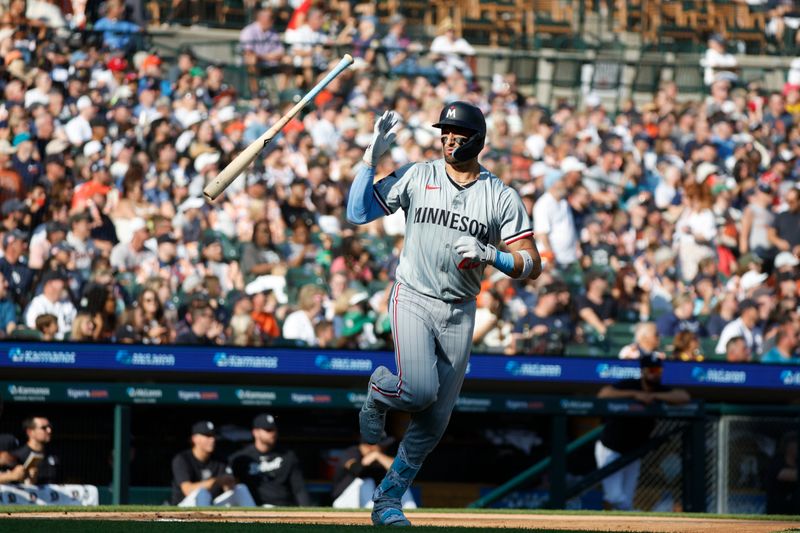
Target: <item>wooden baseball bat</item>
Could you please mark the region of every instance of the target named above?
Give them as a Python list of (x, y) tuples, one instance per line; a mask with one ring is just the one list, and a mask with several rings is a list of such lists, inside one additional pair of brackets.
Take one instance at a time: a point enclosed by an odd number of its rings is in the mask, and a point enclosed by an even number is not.
[(353, 63), (353, 57), (346, 53), (336, 66), (292, 108), (285, 114), (270, 128), (256, 140), (254, 141), (235, 158), (211, 181), (206, 186), (203, 192), (208, 201), (213, 201), (253, 162), (258, 155), (294, 116), (320, 93), (331, 81)]

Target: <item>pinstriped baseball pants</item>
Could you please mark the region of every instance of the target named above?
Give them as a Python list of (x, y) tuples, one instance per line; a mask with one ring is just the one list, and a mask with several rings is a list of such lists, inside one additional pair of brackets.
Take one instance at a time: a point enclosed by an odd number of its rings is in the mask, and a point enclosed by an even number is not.
[(372, 379), (372, 392), (374, 400), (395, 409), (411, 412), (411, 422), (401, 443), (409, 464), (421, 465), (427, 455), (438, 443), (447, 426), (464, 379), (471, 349), (476, 307), (475, 299), (461, 303), (449, 303), (420, 294), (398, 281), (393, 288), (389, 305), (389, 311), (395, 343), (396, 374), (374, 372)]

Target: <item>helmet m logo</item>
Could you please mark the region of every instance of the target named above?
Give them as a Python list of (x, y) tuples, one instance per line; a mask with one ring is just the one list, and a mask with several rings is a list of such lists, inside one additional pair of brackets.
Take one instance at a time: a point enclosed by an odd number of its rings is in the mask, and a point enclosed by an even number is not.
[(455, 118), (456, 116), (456, 108), (454, 107), (450, 107), (447, 112), (446, 114), (446, 118)]

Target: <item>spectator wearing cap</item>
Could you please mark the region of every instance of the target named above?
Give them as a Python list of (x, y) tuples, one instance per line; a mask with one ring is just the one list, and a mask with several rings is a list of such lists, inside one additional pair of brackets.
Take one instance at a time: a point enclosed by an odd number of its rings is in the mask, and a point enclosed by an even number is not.
[(12, 146), (8, 140), (4, 139), (0, 139), (0, 201), (5, 201), (9, 199), (19, 199), (23, 194), (24, 189), (22, 179), (18, 172), (12, 167), (12, 156), (16, 153), (17, 148)]
[(2, 225), (5, 230), (21, 230), (25, 220), (25, 216), (28, 210), (27, 205), (22, 201), (15, 199), (9, 199), (4, 202), (0, 208), (3, 218)]
[(287, 316), (284, 322), (282, 332), (285, 339), (297, 340), (302, 342), (309, 346), (316, 346), (316, 338), (314, 330), (314, 325), (322, 318), (323, 304), (325, 294), (324, 290), (315, 285), (305, 285), (300, 290), (298, 296), (298, 309)]
[[(333, 477), (332, 483), (333, 487), (331, 495), (334, 508), (363, 508), (370, 507), (372, 503), (372, 495), (377, 485), (384, 477), (395, 458), (387, 452), (395, 442), (395, 438), (386, 436), (374, 444), (368, 444), (362, 440), (359, 444), (345, 449), (339, 457)], [(409, 488), (401, 498), (402, 509), (412, 509), (417, 507)]]
[(78, 114), (64, 125), (64, 131), (70, 143), (75, 147), (79, 147), (88, 142), (92, 139), (92, 130), (90, 122), (96, 115), (96, 108), (90, 97), (85, 94), (77, 99), (76, 107)]
[(787, 364), (800, 364), (800, 357), (797, 357), (797, 350), (799, 342), (797, 325), (792, 320), (787, 320), (779, 326), (775, 339), (775, 345), (760, 358), (761, 363)]
[(252, 496), (246, 486), (238, 482), (225, 462), (217, 460), (214, 456), (217, 435), (214, 424), (209, 421), (199, 421), (192, 425), (190, 438), (191, 448), (175, 455), (171, 463), (172, 475), (172, 493), (170, 503), (182, 507), (234, 506), (251, 507), (255, 506)]
[(694, 314), (694, 310), (695, 306), (693, 297), (687, 293), (685, 294), (680, 294), (674, 297), (672, 303), (673, 308), (672, 312), (662, 315), (657, 321), (658, 331), (661, 336), (668, 337), (674, 337), (679, 331), (689, 331), (701, 337), (707, 336), (707, 331)]
[(571, 210), (566, 197), (568, 191), (561, 170), (551, 170), (545, 177), (544, 183), (546, 192), (536, 201), (533, 211), (533, 221), (534, 229), (540, 249), (551, 252), (559, 266), (566, 267), (574, 263), (578, 260), (580, 252), (580, 244)]
[(787, 205), (787, 209), (777, 214), (774, 219), (773, 224), (767, 229), (768, 241), (780, 252), (789, 252), (796, 256), (800, 255), (800, 189), (793, 187), (786, 192), (784, 199)]
[(21, 307), (25, 306), (29, 300), (29, 294), (32, 287), (33, 273), (26, 263), (26, 258), (24, 254), (28, 235), (19, 230), (12, 230), (5, 233), (2, 240), (4, 252), (4, 256), (0, 260), (0, 271), (7, 281), (10, 295), (14, 302)]
[(302, 221), (310, 230), (317, 222), (316, 215), (312, 209), (313, 205), (309, 200), (307, 182), (299, 178), (292, 181), (287, 198), (281, 205), (281, 215), (287, 227), (293, 227), (297, 221)]
[(244, 286), (242, 275), (238, 261), (226, 259), (223, 247), (223, 240), (221, 236), (216, 234), (209, 234), (204, 237), (201, 252), (201, 260), (199, 265), (200, 269), (208, 274), (216, 277), (220, 284), (222, 291), (226, 293), (234, 289), (241, 290)]
[(352, 288), (346, 290), (334, 303), (334, 316), (333, 320), (335, 335), (339, 340), (338, 348), (353, 349), (366, 349), (378, 343), (374, 333), (374, 320), (368, 305), (369, 296), (367, 292)]
[(726, 325), (721, 334), (715, 350), (716, 354), (722, 354), (726, 353), (727, 342), (730, 338), (740, 336), (744, 338), (750, 353), (754, 355), (761, 354), (763, 342), (763, 334), (759, 324), (759, 307), (757, 301), (750, 299), (745, 299), (739, 305), (739, 317)]
[(261, 506), (309, 506), (311, 502), (305, 483), (299, 461), (294, 451), (278, 448), (278, 430), (274, 415), (264, 413), (256, 416), (252, 423), (253, 444), (249, 445), (231, 456), (229, 462), (235, 476), (247, 485), (257, 504)]
[(142, 29), (136, 24), (125, 20), (125, 4), (124, 0), (108, 0), (106, 3), (106, 16), (96, 21), (93, 27), (93, 31), (102, 32), (104, 47), (110, 50), (125, 51), (129, 51), (137, 42), (135, 34), (139, 33)]
[[(720, 33), (713, 33), (708, 40), (708, 47), (700, 61), (700, 65), (704, 68), (704, 81), (705, 85), (710, 86), (716, 80), (719, 72), (729, 75), (738, 68), (738, 61), (735, 56), (727, 52), (725, 39)], [(733, 73), (733, 80), (737, 76)]]
[(167, 280), (176, 280), (184, 278), (189, 269), (184, 267), (184, 261), (179, 258), (177, 245), (178, 241), (176, 235), (170, 232), (158, 236), (156, 239), (157, 248), (156, 255), (151, 259), (142, 264), (142, 277), (148, 279), (155, 277)]
[(76, 295), (80, 294), (82, 288), (86, 281), (79, 272), (75, 269), (74, 256), (74, 249), (65, 239), (51, 248), (49, 257), (45, 264), (43, 271), (47, 273), (53, 273), (63, 278), (66, 284), (67, 296), (71, 301), (77, 301)]
[(562, 288), (557, 281), (539, 286), (537, 303), (530, 311), (515, 322), (512, 334), (512, 344), (510, 348), (510, 353), (527, 354), (562, 354), (573, 328), (569, 317), (561, 312), (559, 298)]
[(18, 149), (12, 157), (12, 166), (22, 178), (24, 190), (29, 191), (39, 179), (42, 174), (42, 169), (40, 161), (34, 155), (36, 148), (33, 142), (30, 132), (24, 131), (15, 135), (11, 144)]
[[(674, 406), (690, 402), (690, 396), (685, 390), (669, 388), (662, 383), (663, 366), (662, 359), (656, 356), (640, 358), (641, 377), (637, 379), (625, 379), (614, 384), (605, 386), (598, 392), (598, 398), (611, 400), (620, 399), (627, 399), (646, 404), (660, 401)], [(656, 424), (656, 419), (648, 417), (611, 417), (603, 421), (605, 425), (601, 435), (595, 445), (595, 456), (598, 469), (643, 446), (650, 438)], [(637, 459), (627, 466), (603, 479), (603, 498), (607, 507), (614, 510), (632, 510), (634, 496), (638, 482), (641, 465), (641, 460)]]
[(634, 342), (628, 345), (622, 347), (619, 353), (619, 359), (638, 359), (656, 357), (660, 359), (665, 359), (665, 353), (658, 351), (660, 339), (655, 322), (641, 322), (636, 325), (634, 332)]
[(248, 69), (251, 94), (259, 94), (258, 80), (261, 76), (276, 76), (277, 90), (282, 91), (286, 89), (288, 80), (285, 70), (279, 68), (285, 57), (285, 50), (281, 42), (280, 35), (273, 29), (274, 15), (272, 9), (262, 7), (256, 11), (253, 22), (242, 29), (240, 33), (239, 40), (243, 52), (245, 64)]
[(60, 340), (70, 331), (77, 311), (73, 304), (65, 294), (66, 280), (59, 274), (47, 272), (42, 278), (42, 293), (32, 299), (25, 312), (25, 323), (30, 328), (34, 328), (36, 324), (36, 318), (43, 314), (51, 314), (57, 317), (59, 329), (56, 338)]

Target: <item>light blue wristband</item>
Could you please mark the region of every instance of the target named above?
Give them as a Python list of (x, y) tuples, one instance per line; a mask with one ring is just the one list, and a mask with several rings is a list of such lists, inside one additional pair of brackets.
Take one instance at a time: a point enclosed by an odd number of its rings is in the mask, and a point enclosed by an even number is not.
[(509, 276), (512, 276), (512, 272), (514, 268), (515, 261), (512, 253), (497, 250), (495, 259), (493, 265), (499, 270)]

